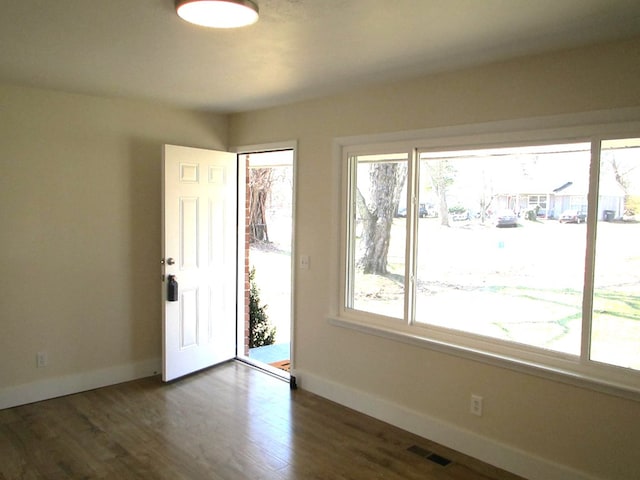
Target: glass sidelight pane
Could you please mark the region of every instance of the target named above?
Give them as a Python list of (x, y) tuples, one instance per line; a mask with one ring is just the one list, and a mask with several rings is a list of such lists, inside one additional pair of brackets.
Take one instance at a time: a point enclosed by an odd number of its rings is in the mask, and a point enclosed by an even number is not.
[(417, 246), (416, 322), (574, 355), (580, 355), (583, 287), (586, 246), (586, 218), (589, 181), (590, 143), (581, 143), (450, 152), (421, 152), (419, 159), (419, 202), (425, 213), (419, 220)]
[(352, 183), (350, 209), (350, 245), (348, 256), (350, 274), (347, 299), (347, 307), (354, 309), (401, 319), (404, 313), (404, 296), (406, 220), (406, 192), (406, 185), (408, 162), (408, 154), (365, 155), (352, 158)]
[(640, 139), (630, 139), (603, 141), (601, 147), (598, 216), (591, 344), (591, 359), (600, 362), (640, 370)]

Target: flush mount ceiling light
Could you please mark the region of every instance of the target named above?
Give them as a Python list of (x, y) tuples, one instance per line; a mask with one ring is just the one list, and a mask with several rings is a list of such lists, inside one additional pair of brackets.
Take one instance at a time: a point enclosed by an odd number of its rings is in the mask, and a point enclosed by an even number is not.
[(191, 23), (207, 27), (218, 28), (233, 28), (245, 26), (255, 23), (258, 19), (258, 8), (257, 4), (250, 0), (175, 0), (177, 14), (183, 19)]

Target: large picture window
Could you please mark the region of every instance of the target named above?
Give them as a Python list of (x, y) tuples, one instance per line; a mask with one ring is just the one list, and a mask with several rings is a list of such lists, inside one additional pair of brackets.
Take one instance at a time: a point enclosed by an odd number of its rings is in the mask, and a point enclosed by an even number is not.
[[(571, 211), (570, 194), (578, 189), (586, 199), (589, 183), (590, 144), (572, 144), (449, 152), (423, 152), (419, 154), (419, 201), (438, 205), (439, 217), (419, 222), (416, 250), (417, 260), (415, 322), (457, 330), (575, 355), (579, 354), (581, 342), (581, 314), (586, 246), (586, 225), (577, 218), (580, 225), (566, 223), (561, 219)], [(545, 218), (541, 217), (541, 209), (529, 203), (529, 192), (545, 192), (549, 198)]]
[(546, 368), (561, 363), (575, 365), (575, 371), (603, 379), (610, 370), (618, 382), (640, 391), (640, 138), (539, 143), (470, 148), (407, 148), (404, 153), (367, 151), (360, 145), (357, 153), (344, 155), (347, 192), (342, 316), (424, 339), (446, 340), (456, 346), (487, 345), (487, 354), (509, 352), (509, 357), (526, 361), (533, 357)]

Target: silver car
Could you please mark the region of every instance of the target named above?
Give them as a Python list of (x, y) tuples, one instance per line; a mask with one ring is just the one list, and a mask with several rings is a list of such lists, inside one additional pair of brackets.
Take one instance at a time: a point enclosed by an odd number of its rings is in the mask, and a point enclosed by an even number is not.
[(513, 210), (506, 209), (498, 212), (496, 218), (496, 227), (517, 227), (517, 217)]

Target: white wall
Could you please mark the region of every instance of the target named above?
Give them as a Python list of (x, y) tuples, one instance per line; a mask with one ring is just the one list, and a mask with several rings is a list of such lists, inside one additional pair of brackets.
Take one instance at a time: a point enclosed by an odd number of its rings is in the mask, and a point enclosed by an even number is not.
[[(228, 117), (187, 111), (150, 104), (0, 85), (0, 318), (0, 408), (66, 392), (153, 374), (161, 368), (160, 252), (161, 144), (169, 143), (222, 149), (226, 148)], [(35, 359), (38, 351), (47, 351), (49, 366), (37, 369)]]
[[(341, 95), (265, 110), (232, 115), (230, 125), (230, 145), (238, 146), (294, 139), (299, 140), (296, 212), (296, 250), (311, 257), (311, 270), (297, 270), (295, 288), (295, 368), (303, 386), (432, 437), (532, 478), (584, 478), (625, 479), (640, 478), (640, 464), (636, 453), (640, 440), (640, 403), (483, 364), (331, 325), (327, 319), (336, 283), (331, 274), (335, 268), (336, 218), (330, 207), (340, 190), (333, 165), (332, 141), (336, 137), (380, 133), (640, 106), (640, 38), (628, 41), (534, 57), (381, 86), (373, 86)], [(478, 419), (468, 413), (471, 392), (485, 396), (484, 415)]]

